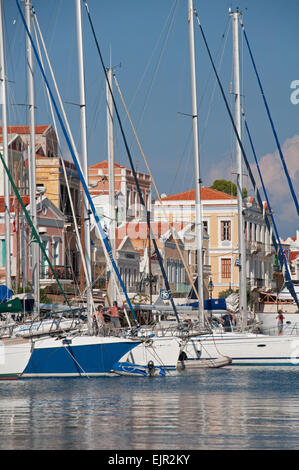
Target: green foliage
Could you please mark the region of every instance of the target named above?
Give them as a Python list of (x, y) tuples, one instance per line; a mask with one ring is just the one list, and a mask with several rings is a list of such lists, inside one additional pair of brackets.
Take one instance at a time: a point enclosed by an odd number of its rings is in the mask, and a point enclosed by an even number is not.
[[(236, 184), (231, 181), (230, 181), (223, 179), (218, 179), (213, 182), (212, 186), (210, 186), (211, 188), (225, 193), (233, 196), (237, 196), (237, 188)], [(247, 197), (247, 189), (243, 187), (243, 198)]]
[[(28, 293), (32, 292), (33, 290), (32, 284), (29, 282), (27, 282), (27, 284), (23, 289), (23, 287), (19, 285), (14, 286), (13, 290), (15, 294)], [(47, 296), (47, 290), (42, 288), (40, 288), (40, 303), (51, 303), (51, 299)]]
[(223, 291), (222, 291), (218, 294), (218, 298), (227, 298), (230, 294), (234, 293), (238, 293), (239, 292), (238, 290), (228, 289)]

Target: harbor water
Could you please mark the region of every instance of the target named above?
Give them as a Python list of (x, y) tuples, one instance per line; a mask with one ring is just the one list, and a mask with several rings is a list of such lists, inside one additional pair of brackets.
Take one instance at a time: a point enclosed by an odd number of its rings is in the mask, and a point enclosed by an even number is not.
[(0, 450), (105, 450), (129, 450), (133, 451), (166, 449), (175, 450), (299, 450), (299, 369), (295, 367), (230, 367), (176, 372), (167, 377), (117, 377), (1, 381), (0, 386)]

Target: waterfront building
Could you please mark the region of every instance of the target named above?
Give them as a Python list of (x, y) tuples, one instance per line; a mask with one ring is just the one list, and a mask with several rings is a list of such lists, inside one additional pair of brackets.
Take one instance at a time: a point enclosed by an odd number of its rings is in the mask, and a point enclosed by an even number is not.
[[(10, 201), (10, 212), (11, 222), (10, 226), (11, 240), (11, 272), (12, 278), (18, 286), (26, 287), (32, 280), (32, 243), (34, 243), (31, 232), (31, 228), (28, 224), (22, 209), (16, 197), (11, 196)], [(65, 272), (64, 259), (65, 246), (64, 241), (64, 215), (47, 197), (40, 195), (36, 199), (37, 209), (38, 231), (46, 252), (60, 279), (70, 279), (69, 274)], [(0, 255), (0, 277), (1, 283), (5, 283), (5, 237), (4, 214), (4, 197), (0, 196), (0, 242), (1, 246)], [(40, 249), (40, 263), (41, 287), (46, 287), (56, 282), (52, 273), (49, 268), (48, 262)], [(22, 196), (22, 200), (28, 212), (30, 213), (30, 205), (29, 196)]]
[[(145, 220), (145, 214), (140, 202), (132, 170), (114, 162), (114, 184), (116, 203), (116, 213), (117, 225), (134, 220)], [(106, 217), (106, 223), (109, 224), (109, 196), (108, 192), (109, 186), (108, 161), (102, 161), (88, 168), (89, 189), (99, 216)], [(149, 175), (145, 173), (137, 171), (137, 176), (147, 211), (151, 211), (151, 180)]]
[[(202, 217), (203, 227), (209, 236), (209, 253), (207, 257), (206, 264), (210, 266), (210, 279), (213, 285), (213, 297), (217, 298), (220, 292), (231, 289), (235, 290), (239, 288), (239, 261), (238, 238), (238, 213), (237, 198), (211, 188), (201, 187)], [(271, 288), (273, 257), (274, 252), (271, 242), (272, 233), (268, 233), (265, 224), (263, 214), (252, 197), (244, 200), (244, 233), (246, 242), (247, 262), (246, 268), (247, 276), (247, 288), (252, 291)], [(155, 200), (153, 207), (154, 220), (159, 221), (167, 219), (176, 222), (195, 222), (195, 191), (191, 190), (181, 193), (162, 197), (161, 201)], [(265, 204), (264, 210), (268, 210)]]

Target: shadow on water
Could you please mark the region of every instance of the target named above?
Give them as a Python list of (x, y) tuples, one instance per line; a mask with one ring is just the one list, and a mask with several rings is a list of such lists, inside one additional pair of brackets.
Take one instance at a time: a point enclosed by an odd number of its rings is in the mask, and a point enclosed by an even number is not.
[(299, 449), (299, 376), (297, 367), (280, 368), (236, 367), (217, 369), (206, 369), (173, 373), (167, 377), (109, 377), (95, 378), (26, 380), (14, 382), (4, 381), (0, 387), (0, 403), (1, 449), (58, 449), (91, 449), (147, 450), (170, 449)]

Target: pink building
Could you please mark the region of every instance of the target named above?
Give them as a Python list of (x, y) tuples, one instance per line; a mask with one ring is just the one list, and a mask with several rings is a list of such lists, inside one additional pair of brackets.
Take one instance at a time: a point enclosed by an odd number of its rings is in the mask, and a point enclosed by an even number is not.
[[(10, 225), (11, 241), (11, 271), (12, 279), (18, 285), (26, 286), (28, 282), (32, 282), (32, 244), (31, 229), (16, 197), (10, 197), (10, 213), (11, 221)], [(67, 273), (65, 273), (64, 258), (65, 251), (64, 240), (64, 215), (49, 199), (44, 196), (37, 197), (37, 207), (38, 229), (40, 238), (51, 263), (57, 271), (62, 279), (67, 278)], [(4, 197), (0, 196), (0, 282), (5, 284), (5, 237), (4, 214)], [(56, 281), (53, 275), (50, 271), (46, 258), (40, 249), (40, 268), (41, 288)], [(29, 196), (22, 196), (22, 200), (28, 212), (30, 213)]]

